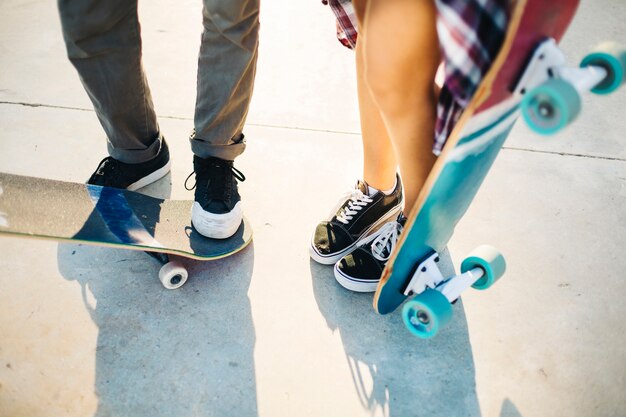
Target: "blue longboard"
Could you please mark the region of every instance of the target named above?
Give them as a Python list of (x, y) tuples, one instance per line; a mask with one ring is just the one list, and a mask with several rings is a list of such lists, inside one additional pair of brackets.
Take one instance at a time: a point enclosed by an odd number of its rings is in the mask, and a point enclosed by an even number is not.
[(380, 315), (395, 311), (409, 296), (416, 296), (404, 305), (402, 316), (408, 329), (418, 337), (427, 338), (434, 336), (452, 315), (452, 304), (468, 286), (485, 290), (505, 272), (505, 261), (501, 254), (491, 247), (480, 247), (462, 263), (460, 276), (444, 277), (439, 266), (439, 253), (445, 249), (453, 234), (456, 225), (466, 212), (521, 112), (534, 130), (540, 133), (552, 133), (570, 122), (580, 110), (579, 92), (572, 83), (585, 84), (584, 91), (596, 86), (595, 92), (606, 93), (623, 83), (626, 53), (616, 46), (604, 47), (587, 57), (573, 75), (560, 70), (564, 60), (557, 44), (574, 16), (579, 0), (523, 0), (514, 3), (504, 42), (496, 59), (446, 143), (427, 180), (409, 217), (398, 244), (386, 266), (374, 298), (374, 308)]
[(163, 263), (159, 276), (164, 286), (171, 289), (180, 287), (187, 279), (187, 270), (178, 262), (169, 260), (168, 255), (175, 255), (200, 260), (215, 260), (234, 254), (248, 245), (252, 239), (252, 228), (245, 218), (236, 233), (228, 239), (209, 239), (197, 233), (190, 223), (192, 200), (165, 200), (126, 190), (0, 173), (0, 234), (115, 247), (148, 252)]

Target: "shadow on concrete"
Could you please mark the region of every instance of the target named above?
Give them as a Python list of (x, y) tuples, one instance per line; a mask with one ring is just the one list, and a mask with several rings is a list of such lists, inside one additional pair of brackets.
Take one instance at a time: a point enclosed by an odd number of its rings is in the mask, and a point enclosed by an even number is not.
[(522, 415), (517, 408), (510, 399), (509, 400), (508, 398), (503, 401), (500, 413), (500, 417), (522, 417)]
[(95, 392), (98, 398), (98, 406), (95, 416), (118, 416), (149, 415), (154, 417), (234, 415), (248, 417), (257, 415), (256, 381), (253, 353), (256, 339), (249, 299), (247, 295), (254, 267), (254, 244), (230, 257), (215, 261), (203, 262), (180, 259), (187, 267), (190, 275), (188, 283), (178, 290), (168, 291), (161, 286), (157, 276), (160, 264), (142, 252), (61, 243), (58, 252), (59, 270), (66, 279), (76, 281), (81, 285), (84, 303), (99, 331), (95, 359)]
[(318, 306), (329, 328), (340, 333), (346, 355), (346, 359), (351, 369), (354, 385), (364, 409), (371, 411), (371, 415), (382, 415), (391, 417), (406, 416), (481, 416), (476, 393), (474, 364), (462, 302), (455, 304), (453, 322), (433, 339), (424, 341), (412, 336), (405, 328), (398, 312), (383, 316), (374, 312), (372, 305), (372, 294), (360, 294), (347, 291), (335, 281), (332, 267), (310, 262), (313, 289)]

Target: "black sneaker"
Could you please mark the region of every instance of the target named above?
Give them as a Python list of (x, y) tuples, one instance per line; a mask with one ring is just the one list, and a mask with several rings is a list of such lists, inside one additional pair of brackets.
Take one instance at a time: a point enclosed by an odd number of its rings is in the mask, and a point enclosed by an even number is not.
[(355, 188), (346, 198), (341, 200), (338, 210), (334, 212), (330, 220), (321, 222), (316, 228), (311, 242), (310, 253), (311, 258), (321, 264), (333, 264), (349, 253), (364, 239), (378, 228), (398, 215), (403, 203), (402, 186), (399, 175), (396, 175), (396, 187), (390, 195), (386, 195), (379, 190), (371, 196), (368, 195), (368, 185), (363, 181), (358, 181)]
[(351, 253), (342, 258), (335, 266), (334, 271), (336, 280), (345, 288), (357, 292), (375, 292), (379, 282), (384, 268), (390, 256), (394, 249), (406, 222), (406, 219), (401, 212), (397, 219), (386, 224), (365, 240)]
[(170, 170), (170, 158), (168, 146), (163, 138), (161, 142), (161, 147), (157, 155), (152, 159), (143, 163), (131, 164), (121, 162), (109, 156), (101, 161), (98, 167), (87, 182), (89, 184), (117, 188), (132, 190), (136, 190), (156, 181), (166, 175)]
[(238, 230), (243, 218), (243, 211), (241, 205), (241, 199), (238, 189), (237, 180), (244, 181), (246, 177), (233, 166), (233, 161), (224, 160), (217, 158), (204, 159), (194, 156), (194, 172), (196, 176), (196, 185), (188, 190), (195, 189), (195, 200), (192, 210), (192, 224), (199, 233), (209, 238), (222, 239), (230, 237)]

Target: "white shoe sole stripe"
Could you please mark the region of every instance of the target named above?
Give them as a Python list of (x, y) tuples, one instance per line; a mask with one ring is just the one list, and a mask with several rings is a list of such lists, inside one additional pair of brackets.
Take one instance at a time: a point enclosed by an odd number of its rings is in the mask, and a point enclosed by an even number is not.
[(171, 161), (168, 161), (163, 167), (155, 171), (147, 176), (132, 184), (126, 188), (131, 191), (135, 191), (152, 183), (155, 182), (165, 176), (170, 170), (171, 165)]
[(365, 282), (361, 280), (356, 280), (346, 275), (339, 269), (338, 264), (336, 264), (334, 268), (334, 273), (336, 281), (343, 287), (351, 291), (356, 292), (375, 292), (378, 286), (379, 280), (375, 281), (371, 281)]
[(384, 216), (379, 219), (366, 230), (357, 241), (353, 243), (340, 252), (327, 255), (319, 253), (315, 247), (314, 242), (315, 235), (312, 238), (309, 250), (311, 259), (321, 264), (328, 265), (334, 264), (357, 248), (361, 242), (367, 239), (367, 237), (377, 230), (381, 226), (389, 222), (391, 218), (398, 215), (402, 208), (401, 204), (394, 207)]

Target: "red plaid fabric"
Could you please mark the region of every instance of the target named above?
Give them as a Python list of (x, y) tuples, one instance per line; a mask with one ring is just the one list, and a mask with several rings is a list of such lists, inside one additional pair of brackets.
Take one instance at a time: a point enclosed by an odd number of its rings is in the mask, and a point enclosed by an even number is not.
[[(436, 0), (437, 12), (437, 28), (445, 73), (445, 77), (438, 103), (433, 150), (434, 154), (439, 154), (456, 123), (497, 55), (505, 36), (511, 0)], [(337, 37), (344, 46), (354, 49), (357, 39), (357, 20), (350, 0), (321, 0), (325, 4), (329, 4), (337, 19)]]
[(354, 49), (356, 45), (357, 35), (357, 19), (352, 5), (351, 0), (322, 0), (323, 4), (329, 5), (335, 14), (337, 21), (337, 38), (343, 45), (351, 49)]

